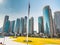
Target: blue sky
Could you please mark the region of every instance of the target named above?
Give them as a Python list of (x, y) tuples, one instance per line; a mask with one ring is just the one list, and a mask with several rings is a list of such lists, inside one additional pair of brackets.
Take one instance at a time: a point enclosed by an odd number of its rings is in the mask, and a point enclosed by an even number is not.
[[(16, 18), (25, 17), (23, 16), (27, 15), (28, 7), (28, 0), (2, 0), (2, 3), (0, 0), (0, 27), (2, 27), (4, 19), (4, 18), (5, 15), (9, 15), (10, 16), (10, 20), (16, 20)], [(52, 12), (53, 17), (54, 15), (55, 10), (56, 11), (60, 11), (60, 5), (59, 7), (60, 3), (60, 0), (30, 0), (30, 7), (31, 5), (30, 12), (30, 17), (33, 16), (34, 18), (34, 23), (35, 21), (34, 25), (35, 23), (34, 28), (36, 31), (38, 28), (38, 22), (37, 24), (38, 20), (38, 16), (42, 16), (43, 14), (43, 7), (47, 5), (50, 5)]]

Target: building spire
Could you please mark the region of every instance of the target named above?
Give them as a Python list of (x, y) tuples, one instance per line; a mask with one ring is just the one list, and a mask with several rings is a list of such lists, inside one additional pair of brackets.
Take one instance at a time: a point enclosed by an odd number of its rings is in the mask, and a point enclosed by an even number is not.
[(28, 5), (28, 17), (30, 13), (30, 0), (29, 0)]

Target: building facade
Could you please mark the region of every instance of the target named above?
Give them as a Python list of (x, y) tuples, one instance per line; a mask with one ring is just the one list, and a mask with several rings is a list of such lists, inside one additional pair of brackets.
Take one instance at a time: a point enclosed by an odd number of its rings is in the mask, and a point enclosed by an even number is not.
[(27, 16), (25, 16), (24, 19), (24, 33), (27, 33)]
[(56, 11), (55, 13), (54, 11), (54, 19), (56, 31), (56, 32), (60, 37), (60, 20), (59, 22), (60, 18), (60, 11)]
[(6, 15), (4, 19), (3, 30), (3, 32), (8, 33), (9, 33), (9, 32), (10, 28), (9, 30), (10, 26), (9, 16)]
[(29, 28), (28, 32), (29, 34), (33, 34), (34, 32), (34, 18), (32, 16), (29, 20)]
[(13, 33), (14, 33), (14, 32), (15, 20), (14, 21), (10, 21), (10, 32)]
[(38, 18), (38, 33), (44, 33), (43, 24), (43, 17), (41, 16), (39, 17)]
[(44, 31), (45, 35), (50, 36), (48, 37), (53, 37), (53, 21), (52, 14), (51, 10), (49, 6), (45, 6), (43, 9), (44, 22)]
[(21, 17), (21, 22), (20, 29), (21, 27), (20, 31), (21, 29), (20, 33), (23, 34), (24, 32), (24, 19), (25, 18)]
[(20, 20), (19, 17), (16, 21), (16, 31), (18, 35), (20, 32)]

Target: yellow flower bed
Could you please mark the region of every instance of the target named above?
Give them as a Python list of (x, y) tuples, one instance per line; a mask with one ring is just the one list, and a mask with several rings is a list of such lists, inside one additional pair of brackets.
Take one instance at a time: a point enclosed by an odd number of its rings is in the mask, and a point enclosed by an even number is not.
[[(60, 45), (60, 39), (52, 38), (39, 38), (29, 37), (28, 39), (32, 41), (33, 42), (27, 42), (29, 43), (27, 44), (38, 45), (49, 45), (47, 44), (56, 45)], [(23, 41), (26, 40), (26, 37), (16, 37), (18, 38), (14, 38), (16, 39), (12, 41), (14, 41), (23, 43), (28, 43), (26, 42)]]

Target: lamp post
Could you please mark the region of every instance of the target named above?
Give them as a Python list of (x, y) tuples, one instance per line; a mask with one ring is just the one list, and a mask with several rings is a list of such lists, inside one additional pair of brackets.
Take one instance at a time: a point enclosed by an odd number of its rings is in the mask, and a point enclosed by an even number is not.
[(27, 45), (28, 45), (29, 40), (28, 39), (28, 35), (29, 25), (29, 21), (30, 9), (30, 0), (28, 0), (28, 13), (27, 24)]
[(23, 41), (26, 42), (27, 42), (27, 45), (28, 45), (28, 41), (29, 42), (33, 42), (30, 40), (28, 40), (28, 36), (29, 24), (30, 12), (30, 0), (28, 0), (28, 10), (27, 21), (27, 39)]

